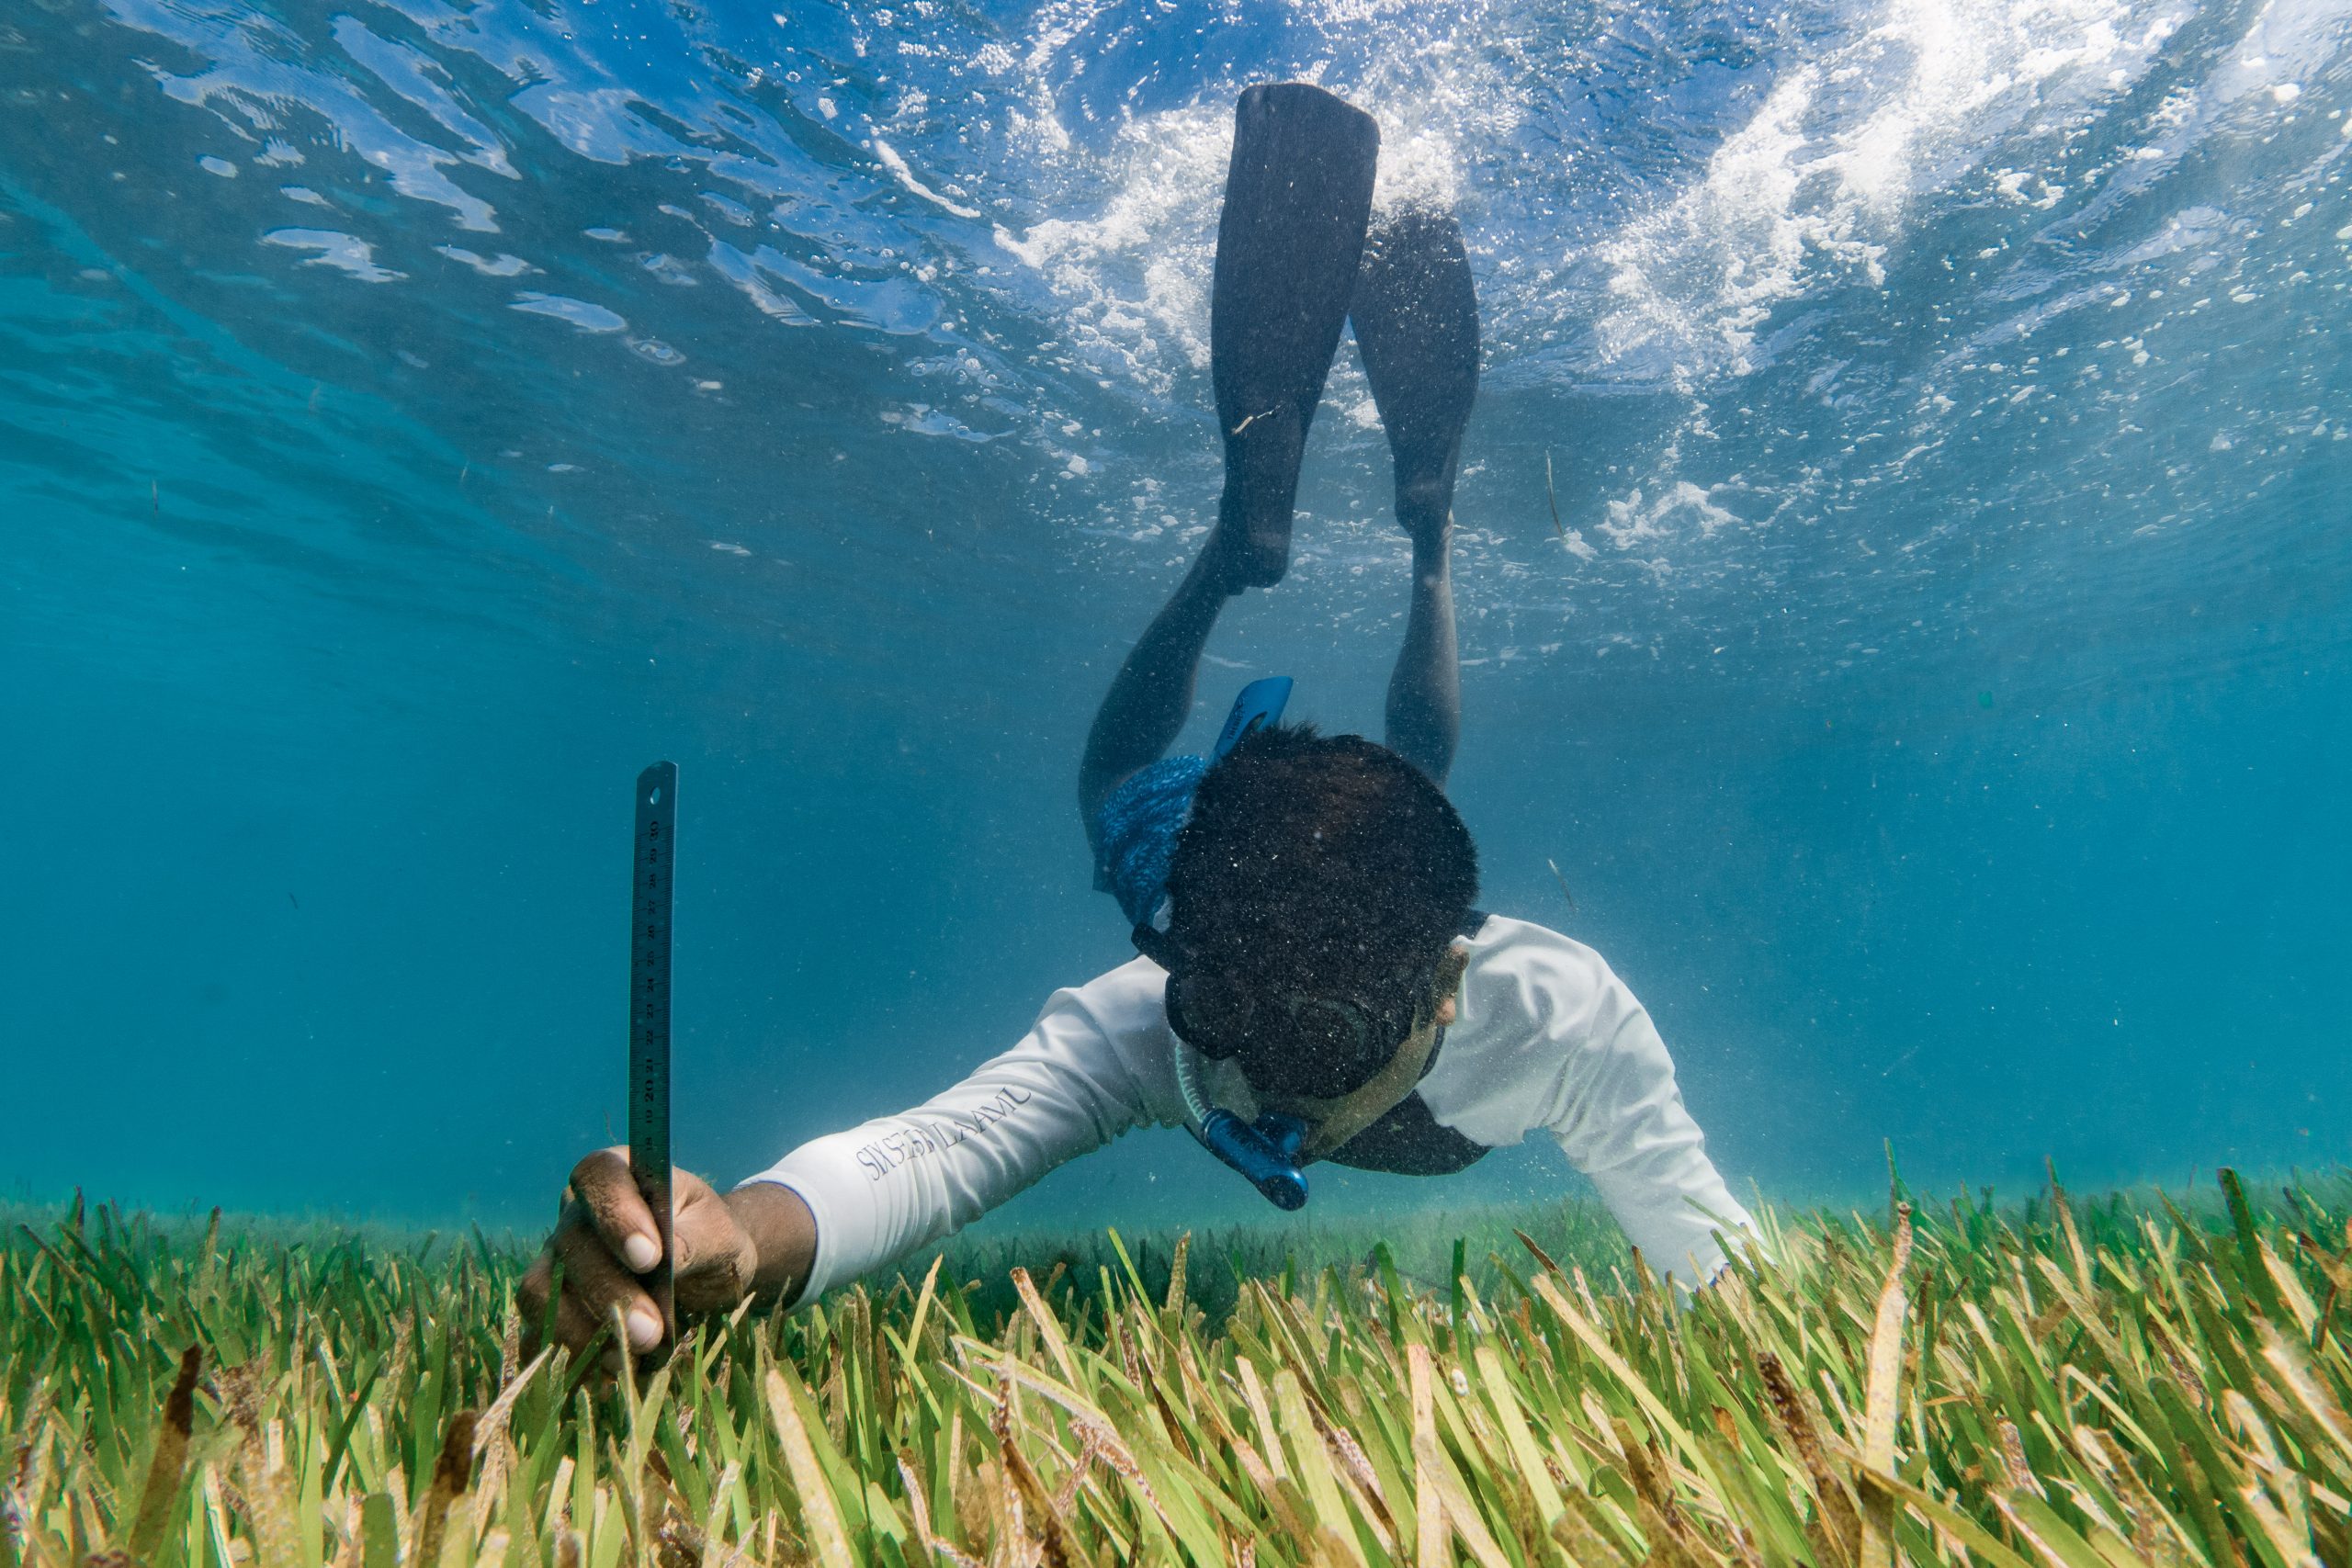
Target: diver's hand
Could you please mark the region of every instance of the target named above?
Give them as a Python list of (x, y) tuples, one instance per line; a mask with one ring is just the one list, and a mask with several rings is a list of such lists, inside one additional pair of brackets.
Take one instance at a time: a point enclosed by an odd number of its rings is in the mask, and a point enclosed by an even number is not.
[[(548, 1301), (558, 1266), (563, 1274), (553, 1316), (554, 1341), (577, 1351), (620, 1311), (632, 1349), (652, 1349), (664, 1337), (661, 1314), (639, 1277), (660, 1261), (659, 1241), (653, 1215), (635, 1188), (625, 1146), (592, 1153), (574, 1167), (557, 1228), (517, 1288), (517, 1303), (526, 1333), (537, 1337), (548, 1322)], [(679, 1312), (729, 1311), (750, 1292), (760, 1271), (759, 1245), (731, 1206), (698, 1177), (673, 1168), (674, 1298)]]

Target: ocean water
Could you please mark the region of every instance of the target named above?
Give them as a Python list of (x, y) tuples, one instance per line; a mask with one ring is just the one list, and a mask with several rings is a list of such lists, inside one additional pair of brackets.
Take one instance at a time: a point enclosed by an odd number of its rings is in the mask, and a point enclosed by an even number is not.
[[(1317, 79), (1382, 119), (1382, 201), (1453, 201), (1477, 271), (1487, 356), (1457, 504), (1465, 731), (1451, 789), (1482, 842), (1488, 904), (1596, 944), (1654, 1010), (1730, 1179), (1796, 1201), (1871, 1193), (1889, 1144), (1915, 1183), (2132, 1182), (2343, 1160), (2352, 1066), (2352, 10), (2336, 0), (1803, 0), (1803, 4), (1114, 3), (718, 6), (622, 0), (9, 0), (0, 7), (0, 711), (12, 805), (0, 919), (0, 1194), (538, 1224), (576, 1155), (620, 1135), (630, 780), (657, 756), (681, 764), (677, 1139), (683, 1162), (728, 1180), (817, 1134), (911, 1103), (1018, 1036), (1046, 995), (1125, 957), (1122, 921), (1090, 882), (1072, 786), (1091, 706), (1215, 513), (1205, 293), (1235, 91), (1258, 79)], [(1363, 372), (1345, 346), (1311, 448), (1290, 579), (1229, 612), (1204, 674), (1200, 739), (1244, 680), (1285, 671), (1327, 728), (1374, 728), (1404, 608), (1406, 555)], [(1178, 1133), (1158, 1132), (1065, 1168), (1004, 1214), (1041, 1225), (1272, 1217)], [(1574, 1190), (1556, 1151), (1526, 1147), (1445, 1180), (1320, 1176), (1315, 1214)]]

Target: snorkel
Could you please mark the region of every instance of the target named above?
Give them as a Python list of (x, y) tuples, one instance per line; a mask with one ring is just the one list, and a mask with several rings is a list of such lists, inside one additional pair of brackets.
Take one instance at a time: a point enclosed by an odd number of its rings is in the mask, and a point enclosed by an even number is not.
[[(1240, 1174), (1278, 1208), (1294, 1212), (1306, 1204), (1309, 1190), (1298, 1159), (1310, 1128), (1300, 1118), (1269, 1111), (1250, 1124), (1232, 1111), (1211, 1104), (1203, 1088), (1201, 1052), (1172, 1029), (1174, 1074), (1185, 1109), (1188, 1128), (1204, 1147)], [(1247, 734), (1280, 719), (1294, 683), (1289, 677), (1271, 677), (1251, 682), (1242, 690), (1212, 752), (1212, 762), (1226, 756)], [(1146, 946), (1149, 927), (1137, 927), (1138, 946)]]
[(1178, 1038), (1174, 1049), (1175, 1077), (1187, 1111), (1189, 1129), (1204, 1146), (1247, 1179), (1276, 1207), (1291, 1212), (1304, 1207), (1308, 1198), (1307, 1181), (1297, 1161), (1309, 1129), (1302, 1119), (1272, 1111), (1261, 1115), (1254, 1124), (1245, 1122), (1234, 1111), (1208, 1104), (1200, 1082), (1200, 1055), (1194, 1047)]

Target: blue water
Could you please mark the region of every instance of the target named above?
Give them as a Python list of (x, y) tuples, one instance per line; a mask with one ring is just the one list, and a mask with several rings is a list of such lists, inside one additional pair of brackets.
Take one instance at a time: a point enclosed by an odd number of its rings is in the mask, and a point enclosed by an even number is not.
[[(1234, 91), (1254, 79), (1319, 78), (1383, 119), (1383, 197), (1455, 200), (1477, 269), (1487, 357), (1457, 505), (1466, 731), (1451, 788), (1483, 845), (1487, 902), (1596, 944), (1654, 1010), (1735, 1186), (1794, 1199), (1868, 1193), (1892, 1144), (1916, 1182), (2128, 1181), (2344, 1159), (2352, 1066), (2352, 11), (2325, 0), (1815, 0), (1803, 4), (809, 5), (14, 0), (0, 11), (0, 716), (12, 805), (0, 914), (0, 1196), (88, 1190), (133, 1201), (539, 1223), (573, 1157), (620, 1134), (629, 781), (657, 755), (682, 765), (678, 1143), (686, 1164), (731, 1179), (810, 1135), (913, 1101), (1019, 1034), (1046, 994), (1125, 956), (1116, 910), (1090, 888), (1072, 786), (1091, 705), (1214, 514), (1205, 290)], [(1401, 626), (1406, 555), (1363, 376), (1344, 348), (1311, 452), (1290, 580), (1238, 605), (1213, 643), (1197, 730), (1250, 675), (1287, 671), (1327, 727), (1372, 728)], [(1038, 1224), (1229, 1218), (1257, 1202), (1169, 1132), (1069, 1167), (1013, 1208)], [(1330, 1173), (1315, 1212), (1572, 1189), (1555, 1151), (1524, 1148), (1442, 1182)]]

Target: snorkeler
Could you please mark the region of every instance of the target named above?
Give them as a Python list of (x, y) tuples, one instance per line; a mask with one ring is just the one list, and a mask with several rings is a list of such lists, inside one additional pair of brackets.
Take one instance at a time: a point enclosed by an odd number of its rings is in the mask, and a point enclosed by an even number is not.
[[(1114, 678), (1088, 737), (1078, 791), (1099, 874), (1125, 914), (1139, 956), (1081, 986), (1055, 992), (1023, 1040), (922, 1106), (808, 1142), (724, 1195), (683, 1171), (674, 1178), (675, 1294), (681, 1312), (729, 1310), (751, 1292), (785, 1304), (809, 1300), (953, 1233), (1064, 1163), (1140, 1124), (1182, 1125), (1283, 1209), (1302, 1205), (1315, 1161), (1413, 1174), (1451, 1173), (1540, 1129), (1589, 1177), (1652, 1268), (1695, 1287), (1724, 1267), (1724, 1239), (1752, 1224), (1709, 1159), (1650, 1017), (1596, 952), (1540, 925), (1476, 910), (1477, 855), (1466, 827), (1442, 790), (1459, 736), (1458, 671), (1448, 561), (1455, 472), (1476, 381), (1477, 320), (1460, 227), (1450, 216), (1409, 210), (1370, 223), (1378, 131), (1372, 118), (1317, 88), (1290, 83), (1244, 93), (1220, 226), (1212, 309), (1213, 365), (1227, 474), (1217, 523), (1190, 570)], [(1261, 680), (1245, 690), (1210, 758), (1165, 756), (1193, 705), (1196, 664), (1225, 601), (1283, 577), (1303, 448), (1344, 323), (1351, 321), (1395, 460), (1397, 514), (1414, 554), (1409, 623), (1386, 698), (1386, 745), (1279, 722), (1291, 682)], [(653, 1224), (616, 1149), (575, 1167), (562, 1219), (519, 1291), (526, 1323), (541, 1323), (557, 1268), (556, 1337), (582, 1345), (618, 1310), (639, 1348), (659, 1341), (662, 1322), (633, 1276), (659, 1260)]]

